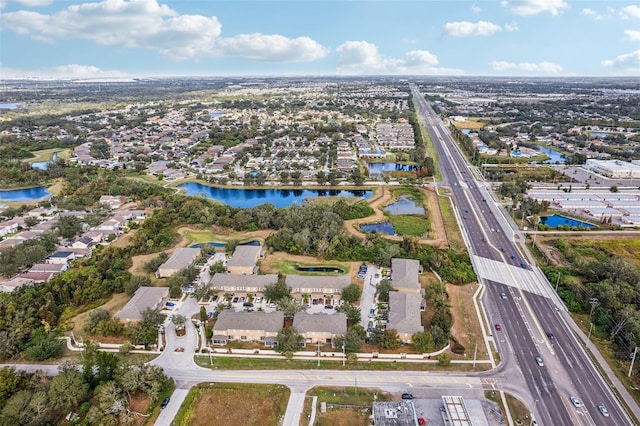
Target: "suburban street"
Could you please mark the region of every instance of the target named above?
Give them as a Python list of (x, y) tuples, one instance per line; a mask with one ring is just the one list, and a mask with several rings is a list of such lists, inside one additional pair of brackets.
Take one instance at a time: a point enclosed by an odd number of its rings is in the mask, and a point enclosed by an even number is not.
[[(416, 87), (412, 85), (412, 93), (419, 107), (419, 113), (437, 150), (443, 185), (450, 189), (472, 262), (480, 281), (487, 286), (484, 302), (488, 317), (495, 339), (503, 362), (509, 363), (508, 375), (523, 375), (529, 389), (528, 402), (538, 423), (546, 425), (565, 424), (596, 425), (615, 424), (633, 424), (569, 328), (567, 322), (571, 319), (563, 313), (564, 307), (535, 265), (529, 264), (525, 246), (516, 244), (515, 234), (508, 221), (485, 189), (474, 179), (464, 158), (441, 121)], [(610, 417), (603, 417), (597, 407), (602, 404), (609, 409)], [(582, 407), (573, 407), (570, 396), (577, 396), (582, 402)], [(544, 365), (537, 365), (536, 356), (542, 357)], [(553, 340), (547, 337), (547, 332), (553, 332)], [(516, 363), (508, 361), (512, 356)]]

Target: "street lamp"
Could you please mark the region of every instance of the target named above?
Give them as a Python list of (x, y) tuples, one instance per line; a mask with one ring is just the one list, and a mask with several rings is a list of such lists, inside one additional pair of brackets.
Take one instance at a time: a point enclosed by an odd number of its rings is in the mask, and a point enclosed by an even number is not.
[(534, 406), (532, 411), (531, 416), (530, 426), (534, 425), (533, 424), (535, 414), (536, 404), (540, 401), (536, 399), (534, 403)]
[(346, 352), (345, 348), (345, 344), (344, 343), (342, 344), (343, 356), (342, 365), (345, 366)]

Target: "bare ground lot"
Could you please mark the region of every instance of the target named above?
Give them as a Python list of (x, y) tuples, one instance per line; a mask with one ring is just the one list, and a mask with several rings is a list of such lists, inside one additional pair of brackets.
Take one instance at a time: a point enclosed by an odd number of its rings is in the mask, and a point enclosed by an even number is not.
[[(482, 331), (473, 303), (473, 295), (478, 288), (478, 284), (468, 284), (463, 286), (459, 286), (448, 284), (446, 288), (451, 306), (451, 312), (453, 320), (453, 325), (451, 331), (451, 335), (457, 339), (466, 349), (466, 358), (459, 357), (465, 359), (472, 359), (476, 343), (477, 345), (477, 360), (488, 359), (488, 355), (486, 349), (483, 338)], [(459, 358), (455, 354), (454, 358)]]
[(204, 383), (191, 389), (185, 401), (179, 411), (174, 421), (177, 426), (201, 426), (218, 425), (233, 426), (256, 425), (280, 425), (284, 415), (290, 394), (290, 390), (286, 387), (281, 385)]

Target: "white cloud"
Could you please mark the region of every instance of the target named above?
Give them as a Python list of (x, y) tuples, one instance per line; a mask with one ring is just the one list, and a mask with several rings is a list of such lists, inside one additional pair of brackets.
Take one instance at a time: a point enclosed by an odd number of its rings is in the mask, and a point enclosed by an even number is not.
[(607, 68), (624, 73), (627, 73), (631, 75), (636, 75), (640, 74), (640, 49), (630, 53), (620, 55), (611, 60), (606, 60), (602, 61), (602, 65)]
[(479, 13), (483, 10), (480, 7), (475, 4), (473, 4), (471, 8), (472, 12), (475, 13)]
[(128, 78), (129, 74), (115, 70), (102, 70), (96, 66), (73, 64), (68, 64), (49, 68), (33, 69), (29, 70), (25, 69), (1, 68), (3, 77), (8, 79), (19, 78), (58, 79), (99, 79)]
[(17, 3), (27, 7), (36, 7), (48, 5), (54, 2), (52, 1), (54, 0), (0, 0), (0, 8), (2, 8), (8, 4), (11, 3)]
[(598, 13), (594, 10), (589, 8), (584, 8), (580, 13), (581, 15), (591, 17), (596, 20), (602, 20), (603, 16)]
[(505, 30), (511, 32), (519, 31), (519, 27), (517, 23), (515, 22), (510, 23), (512, 24), (505, 24), (504, 27)]
[(619, 15), (624, 19), (640, 19), (640, 6), (636, 5), (630, 5), (623, 8), (619, 11)]
[(446, 36), (453, 37), (487, 36), (503, 30), (500, 26), (490, 22), (484, 21), (479, 21), (475, 23), (467, 21), (462, 21), (458, 22), (449, 22), (444, 24), (444, 32)]
[(636, 30), (625, 30), (624, 33), (626, 37), (626, 40), (633, 41), (640, 41), (640, 31)]
[(302, 37), (290, 39), (280, 35), (265, 35), (257, 33), (255, 34), (244, 34), (233, 37), (220, 39), (217, 45), (225, 55), (229, 55), (251, 60), (262, 61), (292, 62), (297, 61), (312, 61), (323, 58), (328, 54), (328, 50), (318, 43), (308, 37)]
[(361, 75), (365, 74), (376, 75), (394, 74), (399, 75), (416, 75), (420, 74), (437, 75), (457, 75), (464, 74), (462, 70), (438, 67), (438, 57), (427, 50), (417, 50), (406, 52), (403, 58), (387, 58), (380, 54), (376, 45), (365, 41), (348, 41), (337, 47), (338, 59), (338, 74)]
[(506, 71), (521, 75), (521, 74), (537, 76), (538, 75), (553, 75), (561, 73), (563, 69), (561, 65), (560, 65), (545, 61), (537, 63), (533, 63), (525, 62), (515, 63), (504, 61), (494, 61), (490, 63), (493, 70), (497, 72), (504, 72)]
[(501, 4), (505, 7), (509, 8), (511, 12), (517, 15), (534, 15), (545, 12), (549, 12), (553, 16), (558, 15), (562, 9), (569, 7), (568, 3), (563, 0), (516, 0), (508, 1), (504, 0)]
[(216, 16), (180, 14), (166, 5), (160, 4), (155, 0), (104, 0), (100, 2), (73, 5), (50, 15), (27, 11), (4, 13), (0, 18), (3, 27), (39, 40), (52, 43), (58, 40), (71, 39), (91, 40), (98, 44), (118, 47), (152, 49), (174, 60), (197, 59), (202, 56), (230, 55), (248, 59), (268, 61), (303, 61), (314, 60), (327, 55), (328, 51), (316, 42), (306, 37), (290, 39), (280, 35), (242, 34), (227, 38), (221, 38), (222, 27)]

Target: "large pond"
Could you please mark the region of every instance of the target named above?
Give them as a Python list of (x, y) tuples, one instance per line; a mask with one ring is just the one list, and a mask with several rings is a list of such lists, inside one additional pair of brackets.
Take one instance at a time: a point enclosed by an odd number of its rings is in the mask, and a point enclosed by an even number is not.
[(0, 201), (8, 202), (12, 202), (31, 201), (36, 200), (47, 197), (51, 195), (43, 185), (39, 187), (27, 188), (23, 189), (9, 190), (0, 190)]
[(406, 164), (391, 162), (384, 162), (382, 163), (367, 163), (370, 175), (377, 174), (382, 174), (386, 172), (401, 171), (413, 171), (417, 170), (421, 167), (417, 165)]
[(425, 210), (422, 206), (418, 205), (413, 201), (409, 199), (405, 195), (401, 195), (397, 201), (388, 205), (383, 209), (393, 215), (399, 215), (403, 214), (416, 215), (425, 214)]
[(566, 158), (563, 154), (557, 151), (548, 148), (543, 146), (538, 145), (536, 148), (537, 150), (545, 154), (550, 158), (547, 160), (543, 163), (552, 164), (565, 164)]
[(0, 102), (0, 109), (9, 109), (9, 110), (13, 109), (17, 109), (19, 106), (19, 104), (18, 103), (8, 102)]
[(554, 214), (554, 215), (542, 217), (540, 219), (540, 223), (548, 226), (554, 228), (567, 225), (567, 226), (572, 227), (594, 228), (596, 226), (589, 223), (578, 220), (560, 215)]
[(188, 195), (199, 196), (214, 199), (232, 207), (239, 208), (251, 208), (268, 203), (273, 205), (277, 208), (287, 207), (296, 204), (302, 205), (306, 199), (326, 196), (343, 197), (355, 197), (370, 198), (374, 192), (370, 190), (346, 190), (324, 189), (303, 189), (295, 190), (273, 189), (243, 189), (214, 187), (194, 182), (188, 182), (177, 186), (184, 189)]
[(360, 229), (365, 232), (376, 232), (380, 234), (393, 235), (397, 235), (394, 230), (393, 226), (389, 221), (382, 222), (373, 224), (368, 224), (360, 225)]

